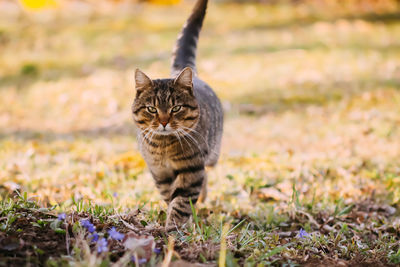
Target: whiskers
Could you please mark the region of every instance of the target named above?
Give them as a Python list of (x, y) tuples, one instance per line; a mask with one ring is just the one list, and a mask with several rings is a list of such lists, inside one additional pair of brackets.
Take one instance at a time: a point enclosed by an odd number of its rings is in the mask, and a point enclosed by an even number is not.
[(184, 154), (184, 149), (182, 144), (180, 135), (179, 135), (178, 131), (175, 131), (173, 132), (174, 134), (177, 138), (179, 142), (183, 152)]
[(142, 150), (145, 140), (149, 143), (153, 142), (153, 138), (157, 136), (159, 145), (155, 148), (155, 152), (159, 154), (160, 150), (162, 151), (167, 141), (171, 136), (176, 138), (180, 144), (177, 144), (178, 148), (180, 147), (183, 156), (193, 154), (200, 154), (199, 156), (203, 161), (207, 161), (207, 153), (217, 153), (212, 150), (210, 151), (207, 143), (205, 137), (203, 137), (201, 133), (191, 128), (183, 126), (181, 126), (173, 131), (171, 131), (169, 135), (162, 135), (156, 130), (149, 127), (139, 132), (138, 137), (139, 145), (139, 149)]
[[(191, 135), (191, 133), (182, 129), (178, 128), (176, 131), (180, 137), (184, 140), (191, 150), (194, 155), (195, 151), (193, 148), (194, 148), (200, 152), (201, 156), (204, 161), (206, 160), (202, 147), (196, 139), (195, 136)], [(195, 132), (200, 136), (201, 136), (204, 141), (204, 144), (208, 151), (208, 146), (201, 134), (196, 131)], [(181, 128), (185, 128), (190, 129), (190, 128), (182, 126), (181, 127)]]
[(205, 145), (208, 149), (208, 153), (210, 153), (218, 156), (218, 152), (214, 151), (216, 150), (211, 149), (208, 147), (208, 143), (205, 139), (202, 134), (195, 130), (195, 129), (183, 126), (180, 127), (185, 130), (184, 132), (188, 135), (194, 137), (189, 133), (193, 133), (196, 137), (200, 137), (204, 143)]
[[(147, 139), (151, 142), (152, 139), (154, 135), (154, 134), (156, 132), (148, 127), (142, 131), (140, 131), (138, 135), (139, 143), (139, 149), (141, 150), (144, 140), (145, 140), (150, 136), (150, 139)], [(151, 134), (151, 136), (149, 135)]]
[[(181, 138), (182, 136), (182, 140), (184, 140), (191, 150), (193, 154), (195, 154), (195, 150), (193, 149), (193, 145), (197, 145), (195, 146), (197, 147), (194, 147), (201, 151), (201, 149), (197, 142), (196, 143), (196, 144), (192, 143), (190, 139), (189, 140), (187, 136), (186, 136), (184, 131), (180, 129), (177, 129), (176, 131)], [(182, 147), (183, 153), (185, 153), (184, 149)]]

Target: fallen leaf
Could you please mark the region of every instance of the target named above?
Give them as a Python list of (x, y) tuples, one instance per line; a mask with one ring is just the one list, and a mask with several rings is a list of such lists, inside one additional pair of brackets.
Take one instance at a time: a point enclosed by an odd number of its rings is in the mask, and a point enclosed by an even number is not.
[(272, 187), (268, 187), (270, 188), (261, 188), (258, 190), (256, 192), (258, 198), (265, 201), (269, 200), (284, 201), (289, 200), (289, 197), (284, 194), (278, 190)]
[(155, 247), (154, 236), (139, 235), (133, 232), (126, 233), (123, 241), (124, 248), (132, 252), (134, 252), (141, 258), (145, 258), (148, 260), (150, 259), (152, 254)]

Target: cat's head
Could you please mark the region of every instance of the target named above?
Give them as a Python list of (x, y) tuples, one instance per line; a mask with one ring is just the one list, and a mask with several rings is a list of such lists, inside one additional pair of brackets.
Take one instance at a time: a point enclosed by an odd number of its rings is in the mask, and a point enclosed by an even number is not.
[(133, 117), (138, 128), (142, 131), (146, 131), (152, 130), (157, 134), (166, 135), (175, 134), (183, 131), (187, 132), (190, 129), (195, 126), (199, 119), (200, 112), (199, 107), (193, 92), (193, 73), (191, 68), (187, 67), (174, 79), (159, 79), (153, 80), (137, 68), (135, 73), (136, 89), (136, 96), (132, 107)]

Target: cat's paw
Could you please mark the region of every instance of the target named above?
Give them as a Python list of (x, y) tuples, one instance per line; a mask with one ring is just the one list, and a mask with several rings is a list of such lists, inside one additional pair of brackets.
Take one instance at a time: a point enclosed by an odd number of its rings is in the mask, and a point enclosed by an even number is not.
[(175, 231), (179, 229), (179, 226), (173, 223), (169, 222), (167, 222), (165, 226), (165, 230), (166, 232)]
[(185, 227), (185, 225), (191, 221), (191, 216), (180, 217), (173, 214), (174, 213), (169, 213), (167, 216), (167, 218), (165, 228), (166, 231), (171, 231), (179, 229), (183, 227)]

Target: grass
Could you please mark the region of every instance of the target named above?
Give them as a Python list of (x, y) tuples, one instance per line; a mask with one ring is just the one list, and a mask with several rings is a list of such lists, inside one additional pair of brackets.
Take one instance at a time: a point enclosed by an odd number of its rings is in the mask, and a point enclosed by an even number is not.
[[(224, 103), (225, 125), (221, 157), (218, 165), (209, 171), (209, 193), (207, 201), (193, 208), (193, 220), (184, 228), (166, 234), (163, 228), (166, 217), (166, 208), (138, 151), (130, 109), (134, 94), (133, 71), (138, 66), (152, 77), (168, 77), (170, 53), (178, 32), (191, 8), (191, 1), (174, 6), (134, 5), (123, 8), (115, 6), (108, 10), (85, 5), (87, 14), (67, 12), (71, 6), (42, 15), (24, 14), (18, 17), (0, 17), (0, 132), (0, 265), (9, 265), (86, 266), (109, 266), (201, 263), (205, 265), (246, 266), (285, 265), (334, 266), (395, 265), (400, 262), (399, 234), (400, 170), (400, 90), (400, 24), (398, 20), (398, 2), (383, 1), (360, 5), (353, 1), (341, 7), (331, 1), (309, 1), (291, 5), (284, 1), (271, 5), (248, 3), (212, 3), (200, 38), (198, 67), (200, 76), (214, 88)], [(99, 237), (107, 240), (107, 251), (98, 253), (99, 243), (92, 243), (92, 235), (80, 222), (86, 218), (93, 224)], [(114, 240), (108, 231), (113, 227), (126, 236), (122, 241)], [(65, 221), (57, 219), (61, 213), (66, 213)]]

